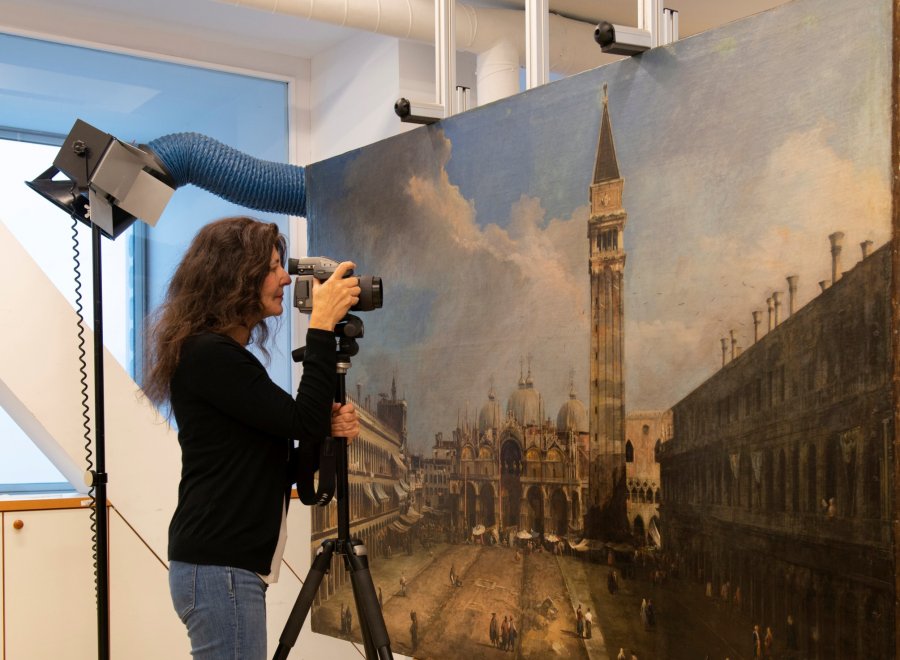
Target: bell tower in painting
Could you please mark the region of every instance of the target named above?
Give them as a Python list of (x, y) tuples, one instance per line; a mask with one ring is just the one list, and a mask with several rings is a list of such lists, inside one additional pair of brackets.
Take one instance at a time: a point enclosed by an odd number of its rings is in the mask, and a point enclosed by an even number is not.
[(623, 181), (619, 173), (609, 114), (607, 88), (604, 84), (599, 141), (590, 192), (590, 217), (588, 223), (588, 235), (590, 243), (590, 298), (591, 302), (590, 351), (590, 469), (585, 530), (590, 538), (618, 538), (628, 533), (625, 497), (624, 415), (624, 384), (623, 279), (626, 257), (623, 244), (623, 233), (627, 215), (622, 205)]

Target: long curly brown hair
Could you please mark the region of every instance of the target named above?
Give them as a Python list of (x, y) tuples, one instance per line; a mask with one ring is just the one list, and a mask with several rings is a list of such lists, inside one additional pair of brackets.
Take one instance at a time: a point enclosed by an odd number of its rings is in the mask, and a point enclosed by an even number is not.
[(249, 327), (251, 339), (268, 358), (266, 346), (270, 332), (267, 322), (258, 320), (262, 312), (261, 288), (270, 268), (273, 246), (284, 263), (287, 243), (275, 223), (264, 223), (249, 217), (232, 217), (215, 221), (205, 226), (197, 233), (171, 279), (165, 298), (151, 319), (147, 347), (147, 366), (143, 383), (143, 390), (148, 399), (160, 406), (169, 400), (171, 380), (177, 367), (182, 346), (187, 337), (205, 332), (226, 334), (240, 327)]

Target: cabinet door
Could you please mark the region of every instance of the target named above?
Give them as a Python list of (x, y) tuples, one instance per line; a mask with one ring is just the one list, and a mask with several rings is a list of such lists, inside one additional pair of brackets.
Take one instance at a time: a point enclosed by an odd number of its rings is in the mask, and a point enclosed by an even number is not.
[(5, 633), (4, 588), (4, 574), (2, 561), (4, 556), (5, 537), (7, 533), (7, 526), (11, 532), (13, 529), (12, 524), (17, 519), (13, 516), (7, 518), (7, 514), (0, 513), (0, 658), (5, 658)]
[(131, 660), (150, 660), (190, 658), (190, 645), (186, 629), (176, 614), (169, 591), (167, 567), (149, 549), (120, 516), (116, 509), (110, 508), (110, 521), (111, 657)]
[(97, 615), (89, 511), (85, 509), (65, 509), (61, 510), (11, 512), (3, 513), (5, 630), (5, 660), (29, 660), (39, 658), (65, 658), (69, 660), (89, 660), (97, 657)]

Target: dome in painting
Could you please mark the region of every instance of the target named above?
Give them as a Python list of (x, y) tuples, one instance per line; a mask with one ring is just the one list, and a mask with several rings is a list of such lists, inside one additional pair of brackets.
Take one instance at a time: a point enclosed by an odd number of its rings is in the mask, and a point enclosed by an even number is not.
[(541, 421), (541, 399), (539, 393), (534, 389), (530, 371), (527, 380), (520, 378), (518, 389), (511, 394), (507, 408), (512, 415), (520, 425), (524, 426), (535, 425), (539, 425)]
[(586, 410), (582, 402), (577, 399), (576, 392), (573, 383), (570, 390), (569, 398), (560, 408), (557, 418), (557, 432), (564, 432), (573, 431), (578, 434), (588, 433), (589, 429)]
[(499, 428), (502, 422), (502, 417), (500, 403), (496, 400), (496, 396), (492, 385), (488, 396), (488, 400), (481, 408), (478, 421), (479, 427), (479, 433), (483, 434), (486, 430)]

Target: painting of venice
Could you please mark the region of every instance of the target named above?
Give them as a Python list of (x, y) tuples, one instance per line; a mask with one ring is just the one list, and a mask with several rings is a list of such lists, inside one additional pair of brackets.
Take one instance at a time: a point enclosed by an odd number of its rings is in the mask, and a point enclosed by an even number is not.
[[(350, 448), (350, 531), (367, 546), (371, 572), (394, 652), (418, 658), (590, 658), (595, 659), (894, 658), (893, 399), (891, 384), (891, 1), (797, 0), (764, 14), (501, 101), (308, 167), (310, 253), (357, 262), (359, 272), (384, 278), (384, 308), (362, 314), (366, 331), (347, 377), (347, 392), (360, 411), (363, 432)], [(359, 619), (347, 570), (336, 560), (317, 595), (311, 618), (314, 631), (360, 642)], [(335, 504), (313, 510), (311, 553), (336, 532)]]

